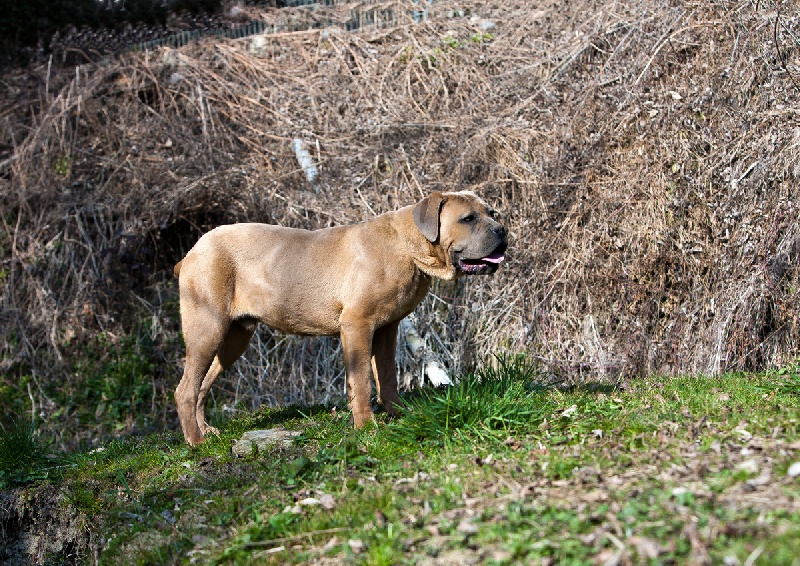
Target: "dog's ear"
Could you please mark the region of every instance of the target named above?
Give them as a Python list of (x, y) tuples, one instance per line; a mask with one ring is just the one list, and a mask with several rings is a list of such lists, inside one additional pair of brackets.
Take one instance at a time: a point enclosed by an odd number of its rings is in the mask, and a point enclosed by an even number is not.
[(444, 201), (444, 195), (437, 190), (415, 205), (413, 212), (413, 218), (417, 227), (424, 236), (431, 242), (435, 242), (439, 236), (439, 221), (440, 211)]

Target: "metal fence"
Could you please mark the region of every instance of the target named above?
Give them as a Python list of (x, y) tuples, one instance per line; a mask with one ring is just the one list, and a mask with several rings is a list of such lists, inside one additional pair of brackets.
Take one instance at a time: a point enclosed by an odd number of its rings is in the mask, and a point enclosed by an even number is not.
[[(398, 25), (398, 11), (396, 5), (382, 3), (376, 6), (371, 6), (361, 1), (356, 8), (350, 9), (350, 18), (344, 22), (331, 19), (314, 20), (310, 18), (306, 24), (271, 24), (264, 21), (254, 21), (234, 28), (220, 27), (182, 31), (165, 37), (138, 43), (132, 46), (133, 50), (144, 51), (166, 46), (176, 48), (197, 40), (208, 37), (236, 39), (254, 35), (330, 27), (338, 27), (347, 31), (362, 31), (370, 29), (382, 29)], [(352, 3), (336, 0), (287, 0), (285, 7), (346, 6)], [(420, 22), (429, 18), (428, 6), (435, 0), (413, 0), (418, 8), (403, 11), (415, 22)]]

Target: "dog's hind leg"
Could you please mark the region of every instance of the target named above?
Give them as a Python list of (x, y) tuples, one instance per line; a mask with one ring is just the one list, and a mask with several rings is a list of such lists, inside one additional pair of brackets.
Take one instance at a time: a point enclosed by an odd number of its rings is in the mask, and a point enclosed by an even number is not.
[(203, 379), (211, 366), (217, 351), (224, 338), (227, 329), (223, 326), (222, 321), (213, 313), (200, 308), (195, 308), (189, 321), (184, 315), (183, 333), (186, 346), (186, 359), (183, 376), (175, 392), (175, 402), (181, 426), (187, 443), (194, 446), (203, 443), (203, 434), (198, 425), (197, 410), (198, 399)]
[(395, 415), (400, 402), (396, 372), (396, 349), (399, 321), (389, 324), (377, 330), (373, 336), (372, 351), (372, 366), (376, 387), (379, 402), (383, 405), (389, 415)]
[(255, 321), (239, 322), (235, 321), (231, 325), (210, 367), (203, 380), (199, 391), (196, 408), (197, 423), (203, 435), (214, 434), (219, 434), (218, 430), (207, 423), (205, 419), (205, 405), (210, 388), (219, 375), (232, 365), (245, 352), (256, 327)]

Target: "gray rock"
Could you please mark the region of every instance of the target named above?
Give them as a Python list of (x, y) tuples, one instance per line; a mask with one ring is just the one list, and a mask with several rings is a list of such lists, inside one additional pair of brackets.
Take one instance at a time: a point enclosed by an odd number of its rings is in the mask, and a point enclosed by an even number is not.
[(255, 448), (260, 452), (265, 450), (274, 445), (290, 446), (295, 436), (300, 435), (300, 431), (292, 431), (280, 428), (275, 429), (257, 430), (245, 432), (241, 438), (236, 442), (232, 448), (232, 452), (239, 457), (247, 456), (253, 453)]

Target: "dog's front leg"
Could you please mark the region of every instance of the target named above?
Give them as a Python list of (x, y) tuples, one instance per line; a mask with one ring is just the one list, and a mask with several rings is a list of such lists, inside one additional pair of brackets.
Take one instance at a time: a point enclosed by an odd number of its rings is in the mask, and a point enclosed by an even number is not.
[(375, 331), (372, 346), (372, 364), (379, 402), (383, 405), (389, 415), (394, 416), (397, 412), (397, 408), (400, 404), (396, 371), (396, 350), (399, 321), (389, 324)]
[(348, 399), (353, 416), (354, 426), (360, 428), (373, 420), (373, 415), (370, 402), (371, 392), (371, 385), (370, 372), (372, 343), (374, 330), (371, 324), (362, 317), (342, 313), (340, 335), (342, 344), (348, 388)]

